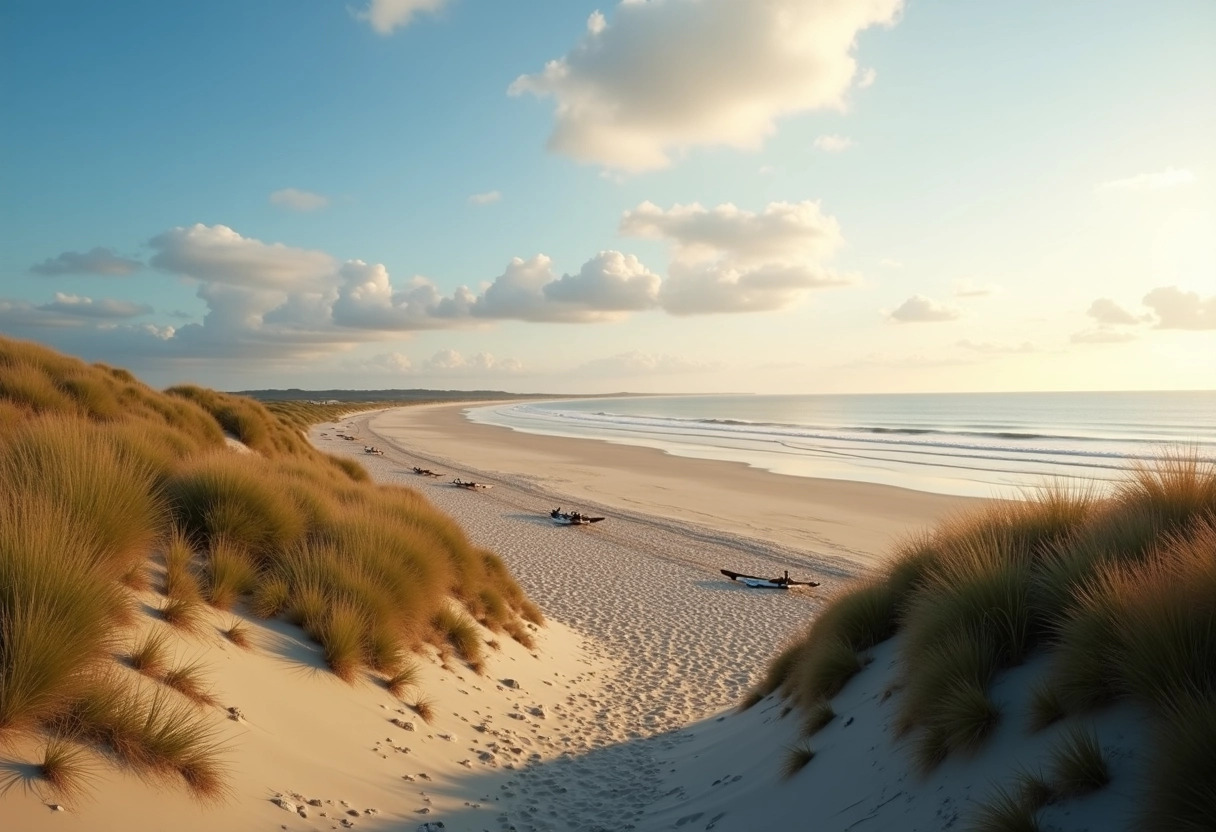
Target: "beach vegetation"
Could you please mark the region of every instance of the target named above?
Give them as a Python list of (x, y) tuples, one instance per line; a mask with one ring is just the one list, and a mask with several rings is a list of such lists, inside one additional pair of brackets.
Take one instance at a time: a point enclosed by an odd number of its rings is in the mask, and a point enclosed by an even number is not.
[(1052, 754), (1052, 785), (1055, 793), (1062, 797), (1076, 797), (1102, 788), (1110, 782), (1109, 768), (1096, 733), (1091, 729), (1075, 727), (1067, 732)]
[(805, 741), (788, 748), (782, 765), (781, 774), (784, 779), (791, 779), (809, 763), (815, 757), (815, 752), (809, 743)]
[(171, 626), (187, 634), (198, 635), (205, 630), (205, 610), (201, 601), (196, 598), (186, 597), (168, 598), (159, 610), (160, 617)]
[(1209, 695), (1181, 694), (1172, 699), (1162, 710), (1160, 733), (1148, 765), (1147, 797), (1140, 810), (1136, 828), (1151, 832), (1197, 832), (1211, 828), (1212, 819), (1216, 817), (1216, 731), (1216, 699)]
[(147, 631), (143, 637), (133, 648), (127, 656), (127, 663), (133, 669), (152, 678), (160, 678), (167, 668), (169, 660), (169, 648), (167, 634), (158, 628), (152, 628)]
[(387, 678), (385, 684), (387, 689), (395, 698), (402, 699), (407, 690), (418, 686), (420, 679), (420, 673), (417, 665), (411, 662), (399, 666), (395, 672)]
[(1013, 793), (998, 785), (991, 796), (981, 804), (970, 821), (968, 828), (974, 832), (1038, 832), (1042, 829), (1037, 818), (1037, 808), (1027, 803), (1020, 794)]
[(216, 704), (215, 698), (209, 691), (206, 683), (204, 669), (200, 662), (195, 661), (166, 670), (161, 678), (163, 684), (181, 694), (195, 704), (204, 706)]
[(257, 575), (253, 565), (240, 547), (223, 537), (213, 540), (205, 565), (204, 596), (208, 604), (218, 609), (226, 610), (231, 608), (238, 599), (249, 592), (255, 584)]
[(223, 631), (223, 635), (233, 644), (243, 649), (248, 650), (254, 649), (251, 635), (248, 626), (243, 623), (238, 621)]
[(90, 792), (97, 773), (95, 759), (88, 749), (66, 737), (52, 734), (46, 740), (38, 770), (39, 777), (48, 784), (53, 793), (66, 800), (72, 800), (85, 796)]
[[(1153, 766), (1170, 773), (1152, 774), (1145, 801), (1163, 816), (1186, 817), (1186, 806), (1203, 804), (1208, 819), (1214, 814), (1213, 775), (1196, 756), (1188, 771), (1167, 761), (1188, 755), (1180, 714), (1201, 728), (1216, 721), (1216, 465), (1192, 455), (1167, 452), (1154, 462), (1134, 466), (1105, 492), (1054, 485), (1015, 500), (988, 502), (976, 512), (956, 516), (897, 547), (887, 567), (834, 599), (773, 661), (749, 700), (775, 692), (792, 700), (808, 721), (864, 667), (874, 645), (894, 635), (898, 676), (889, 689), (896, 704), (895, 734), (909, 736), (912, 758), (925, 771), (952, 755), (975, 753), (984, 746), (1002, 717), (989, 691), (1003, 672), (1036, 656), (1045, 670), (1032, 682), (1026, 724), (1033, 731), (1123, 700), (1137, 704), (1148, 719)], [(1051, 777), (1018, 775), (1005, 784), (1022, 798), (1006, 800), (1011, 825), (982, 828), (1032, 828), (1035, 811), (1047, 802), (1099, 788), (1110, 777), (1095, 734), (1073, 730), (1049, 758)], [(1155, 828), (1187, 828), (1184, 821)]]
[(837, 716), (829, 699), (823, 699), (813, 704), (806, 709), (800, 733), (805, 737), (813, 736), (829, 724)]
[(409, 705), (427, 725), (432, 723), (436, 715), (435, 705), (432, 699), (425, 697), (418, 697)]

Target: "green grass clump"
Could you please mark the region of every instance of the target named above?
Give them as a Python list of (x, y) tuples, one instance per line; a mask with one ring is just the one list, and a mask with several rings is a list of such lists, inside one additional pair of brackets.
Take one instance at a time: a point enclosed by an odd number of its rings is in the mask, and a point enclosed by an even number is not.
[(1110, 782), (1110, 773), (1097, 736), (1092, 730), (1074, 728), (1067, 733), (1052, 755), (1052, 782), (1055, 792), (1062, 797), (1079, 796), (1102, 788)]

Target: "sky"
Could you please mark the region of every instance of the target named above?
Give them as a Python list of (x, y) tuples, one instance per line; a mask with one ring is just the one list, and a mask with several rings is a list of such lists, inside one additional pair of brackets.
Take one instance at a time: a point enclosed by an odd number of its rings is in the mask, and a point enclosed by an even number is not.
[(1025, 0), (1015, 3), (926, 0), (367, 0), (214, 0), (198, 3), (8, 0), (0, 14), (0, 333), (131, 370), (154, 387), (189, 382), (221, 389), (431, 388), (560, 393), (633, 392), (871, 393), (957, 391), (1214, 389), (1216, 384), (1216, 4), (1208, 0)]

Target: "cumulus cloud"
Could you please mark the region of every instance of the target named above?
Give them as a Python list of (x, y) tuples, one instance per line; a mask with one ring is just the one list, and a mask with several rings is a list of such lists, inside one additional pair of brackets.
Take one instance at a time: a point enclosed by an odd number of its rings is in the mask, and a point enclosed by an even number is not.
[(1070, 342), (1076, 344), (1097, 344), (1124, 343), (1134, 340), (1138, 337), (1135, 332), (1119, 331), (1099, 328), (1077, 332), (1071, 335)]
[(478, 205), (487, 205), (499, 202), (502, 198), (501, 192), (497, 190), (490, 191), (471, 195), (468, 199), (471, 204)]
[(1100, 298), (1093, 301), (1086, 314), (1095, 319), (1099, 324), (1108, 325), (1120, 325), (1137, 324), (1143, 321), (1143, 318), (1137, 316), (1125, 309), (1109, 298)]
[(467, 357), (454, 349), (445, 349), (437, 352), (423, 364), (426, 370), (447, 372), (456, 371), (494, 371), (506, 373), (514, 373), (523, 370), (523, 364), (514, 358), (500, 359), (488, 353), (482, 352)]
[(851, 282), (822, 265), (844, 243), (836, 219), (823, 213), (817, 202), (806, 201), (797, 203), (771, 202), (762, 213), (749, 212), (727, 203), (708, 210), (699, 204), (676, 205), (667, 211), (648, 201), (623, 214), (619, 232), (629, 236), (666, 240), (672, 249), (673, 259), (659, 293), (659, 303), (667, 312), (678, 315), (770, 311), (790, 305), (808, 290)]
[(813, 146), (817, 149), (826, 152), (834, 153), (841, 152), (850, 148), (853, 144), (853, 140), (848, 137), (832, 134), (818, 136), (814, 141)]
[(89, 318), (104, 319), (123, 319), (135, 317), (153, 312), (152, 307), (124, 300), (106, 299), (94, 300), (90, 298), (66, 293), (56, 292), (54, 301), (37, 307), (42, 311)]
[(340, 326), (369, 330), (404, 331), (440, 328), (451, 325), (452, 320), (469, 317), (474, 298), (468, 290), (461, 286), (451, 297), (443, 297), (436, 286), (424, 277), (414, 276), (400, 290), (393, 287), (387, 268), (381, 264), (370, 264), (356, 260), (345, 263), (339, 271), (340, 283), (332, 307), (333, 321)]
[(941, 322), (955, 320), (961, 316), (961, 310), (954, 306), (936, 301), (921, 295), (916, 295), (907, 300), (895, 310), (888, 315), (890, 319), (898, 323)]
[(861, 71), (858, 78), (857, 83), (858, 88), (863, 89), (869, 88), (875, 83), (877, 76), (877, 72), (874, 68), (870, 67)]
[(725, 366), (720, 362), (712, 362), (700, 361), (667, 354), (653, 354), (635, 350), (600, 359), (590, 361), (575, 369), (575, 373), (608, 377), (671, 374), (678, 374), (720, 371)]
[(1101, 183), (1095, 188), (1099, 192), (1136, 192), (1153, 191), (1193, 185), (1196, 181), (1195, 175), (1188, 169), (1180, 169), (1168, 167), (1162, 171), (1142, 174)]
[(335, 272), (337, 264), (334, 258), (323, 252), (289, 247), (279, 243), (267, 244), (256, 239), (244, 237), (229, 227), (221, 225), (211, 226), (197, 224), (188, 228), (178, 227), (154, 237), (148, 244), (157, 251), (149, 263), (158, 269), (208, 282), (224, 283), (253, 288), (288, 290), (320, 285)]
[(549, 301), (587, 310), (606, 312), (642, 311), (656, 306), (661, 280), (659, 276), (651, 272), (634, 255), (626, 255), (616, 251), (603, 251), (584, 264), (576, 275), (567, 274), (543, 287), (543, 295)]
[(60, 276), (72, 274), (90, 274), (108, 276), (124, 276), (132, 274), (143, 267), (142, 261), (120, 256), (113, 249), (104, 247), (96, 247), (85, 253), (68, 251), (30, 267), (29, 272), (45, 276)]
[(389, 35), (397, 29), (407, 26), (417, 14), (424, 12), (436, 12), (445, 6), (450, 0), (371, 0), (365, 9), (355, 12), (357, 19), (369, 23), (375, 31), (382, 35)]
[(872, 26), (894, 24), (903, 0), (858, 0), (846, 3), (829, 0), (673, 0), (621, 0), (610, 21), (599, 11), (590, 16), (583, 39), (564, 56), (550, 61), (540, 73), (517, 77), (508, 90), (512, 95), (530, 94), (555, 100), (555, 123), (548, 148), (582, 161), (630, 171), (660, 168), (670, 163), (671, 153), (698, 146), (759, 147), (782, 116), (818, 109), (844, 107), (846, 94), (859, 75), (854, 53), (858, 33)]
[(409, 356), (399, 352), (380, 353), (362, 361), (349, 361), (345, 363), (349, 369), (360, 371), (407, 373), (414, 369), (414, 365)]
[(1157, 328), (1164, 329), (1197, 330), (1216, 330), (1216, 295), (1205, 298), (1194, 292), (1186, 292), (1175, 286), (1156, 288), (1149, 292), (1143, 300), (1144, 305), (1152, 309), (1157, 315)]
[(308, 191), (290, 188), (273, 191), (269, 196), (269, 203), (290, 210), (300, 212), (308, 212), (318, 210), (328, 205), (329, 201), (325, 196)]

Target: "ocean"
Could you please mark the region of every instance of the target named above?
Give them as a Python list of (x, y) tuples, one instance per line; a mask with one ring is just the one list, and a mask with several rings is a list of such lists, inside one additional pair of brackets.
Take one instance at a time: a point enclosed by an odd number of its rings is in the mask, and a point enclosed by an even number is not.
[(1017, 497), (1030, 489), (1067, 480), (1087, 481), (1104, 490), (1131, 466), (1183, 452), (1216, 463), (1216, 391), (1048, 393), (849, 395), (736, 395), (620, 397), (503, 404), (471, 408), (469, 419), (529, 433), (583, 438), (656, 448), (680, 456), (741, 462), (782, 475), (861, 481), (945, 494), (987, 497)]

